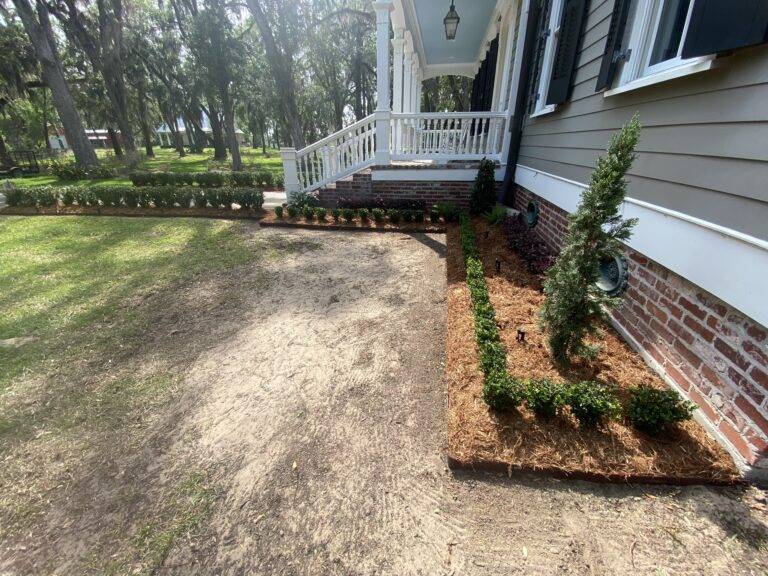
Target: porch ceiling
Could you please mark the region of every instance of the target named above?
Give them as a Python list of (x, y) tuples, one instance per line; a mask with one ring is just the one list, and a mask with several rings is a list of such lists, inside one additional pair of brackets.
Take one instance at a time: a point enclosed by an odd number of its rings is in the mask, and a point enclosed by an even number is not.
[(427, 77), (448, 74), (472, 75), (479, 63), (479, 59), (484, 52), (483, 48), (491, 25), (493, 16), (499, 0), (454, 0), (460, 21), (455, 40), (446, 40), (443, 20), (450, 6), (450, 0), (395, 0), (395, 13), (402, 18), (405, 29), (411, 32), (415, 48), (418, 52)]

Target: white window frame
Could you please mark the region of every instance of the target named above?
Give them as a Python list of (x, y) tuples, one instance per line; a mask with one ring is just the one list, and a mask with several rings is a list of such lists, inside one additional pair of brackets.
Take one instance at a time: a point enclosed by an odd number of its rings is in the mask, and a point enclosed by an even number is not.
[(606, 97), (709, 69), (713, 66), (714, 56), (705, 56), (683, 59), (680, 55), (687, 33), (694, 4), (698, 0), (691, 0), (676, 57), (650, 66), (651, 52), (656, 39), (664, 3), (668, 0), (637, 0), (627, 47), (630, 52), (629, 60), (623, 64), (617, 87), (604, 93)]
[(555, 104), (545, 104), (548, 89), (551, 78), (556, 50), (556, 43), (560, 33), (560, 24), (564, 0), (552, 0), (552, 3), (548, 28), (549, 34), (546, 41), (545, 48), (542, 60), (542, 66), (537, 89), (538, 97), (535, 104), (533, 113), (529, 117), (535, 117), (551, 113), (557, 108)]

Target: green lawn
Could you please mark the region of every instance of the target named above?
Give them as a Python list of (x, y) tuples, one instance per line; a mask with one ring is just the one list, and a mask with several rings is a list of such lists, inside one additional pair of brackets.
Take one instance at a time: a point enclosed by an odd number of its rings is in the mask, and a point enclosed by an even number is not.
[(89, 355), (121, 349), (121, 340), (143, 329), (143, 319), (137, 316), (131, 304), (172, 284), (191, 279), (200, 272), (230, 268), (256, 257), (256, 242), (245, 235), (243, 225), (227, 221), (177, 218), (47, 217), (10, 217), (0, 217), (0, 394), (17, 377), (25, 373), (47, 372), (68, 356), (83, 353)]
[[(146, 170), (176, 172), (202, 172), (210, 169), (225, 170), (231, 168), (231, 160), (222, 163), (213, 161), (213, 149), (207, 149), (201, 154), (188, 154), (183, 158), (179, 158), (177, 153), (171, 149), (155, 148), (155, 158), (147, 158), (142, 154), (138, 170)], [(261, 149), (255, 150), (249, 147), (242, 147), (241, 151), (245, 171), (269, 170), (277, 177), (282, 177), (282, 163), (278, 149), (268, 149), (266, 156), (262, 154)], [(105, 180), (83, 180), (75, 182), (64, 182), (51, 175), (38, 175), (9, 180), (19, 187), (29, 186), (56, 185), (79, 185), (88, 186), (109, 184), (114, 185), (130, 185), (130, 181), (126, 176)], [(97, 154), (108, 165), (114, 166), (125, 175), (131, 170), (126, 168), (112, 155), (111, 151), (97, 150)]]

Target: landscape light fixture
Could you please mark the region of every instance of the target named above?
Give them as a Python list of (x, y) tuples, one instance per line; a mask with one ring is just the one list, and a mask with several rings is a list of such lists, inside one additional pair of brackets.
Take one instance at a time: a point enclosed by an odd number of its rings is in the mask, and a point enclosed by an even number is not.
[(444, 19), (444, 24), (445, 28), (446, 38), (451, 41), (455, 39), (456, 34), (460, 19), (452, 0), (450, 8), (447, 14)]

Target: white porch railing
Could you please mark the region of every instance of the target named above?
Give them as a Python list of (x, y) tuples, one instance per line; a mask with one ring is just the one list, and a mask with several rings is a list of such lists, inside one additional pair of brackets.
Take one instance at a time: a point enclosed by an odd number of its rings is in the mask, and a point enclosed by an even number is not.
[[(389, 142), (389, 150), (385, 146), (383, 158), (394, 160), (478, 160), (485, 157), (501, 161), (504, 138), (509, 119), (506, 112), (419, 113), (386, 113), (380, 121), (389, 134), (379, 141)], [(298, 192), (310, 192), (375, 164), (377, 123), (375, 115), (371, 115), (301, 150), (282, 149), (286, 191), (289, 195)]]
[(310, 192), (373, 164), (375, 151), (375, 129), (374, 114), (369, 116), (313, 144), (295, 152), (296, 175), (298, 179), (300, 191)]
[(500, 159), (508, 117), (505, 112), (461, 112), (457, 113), (391, 113), (390, 148), (392, 160), (403, 160), (433, 159), (438, 160), (477, 160), (485, 157)]

